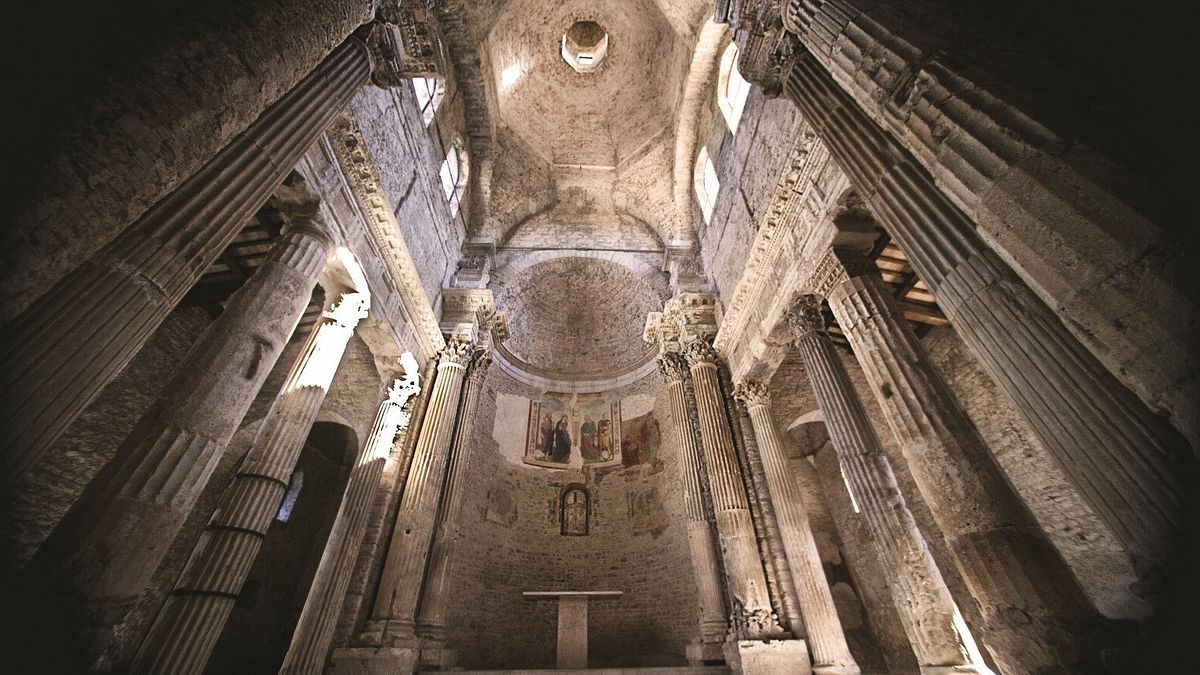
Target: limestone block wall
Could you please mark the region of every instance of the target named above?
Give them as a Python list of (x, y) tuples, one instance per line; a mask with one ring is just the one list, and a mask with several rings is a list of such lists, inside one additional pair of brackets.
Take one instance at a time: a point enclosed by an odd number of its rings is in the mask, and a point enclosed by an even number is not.
[[(458, 650), (460, 664), (467, 667), (552, 667), (555, 657), (557, 606), (554, 601), (530, 601), (520, 595), (525, 590), (619, 590), (626, 594), (620, 599), (593, 602), (589, 608), (591, 665), (683, 665), (685, 644), (697, 631), (697, 603), (676, 466), (677, 446), (672, 434), (665, 388), (656, 374), (610, 394), (623, 397), (638, 395), (652, 400), (661, 440), (656, 461), (646, 465), (599, 470), (549, 469), (516, 462), (493, 436), (497, 425), (526, 425), (526, 418), (509, 419), (508, 405), (497, 406), (497, 396), (538, 396), (493, 366), (487, 377), (469, 447), (471, 452), (462, 522), (463, 537), (454, 566), (450, 599), (450, 646)], [(568, 483), (583, 483), (592, 494), (591, 529), (587, 536), (562, 536), (558, 514), (558, 497)]]

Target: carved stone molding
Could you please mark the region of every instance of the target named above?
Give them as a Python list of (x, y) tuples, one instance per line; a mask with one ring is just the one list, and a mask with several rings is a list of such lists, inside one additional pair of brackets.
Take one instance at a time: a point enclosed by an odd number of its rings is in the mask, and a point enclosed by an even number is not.
[(487, 371), (492, 363), (493, 360), (490, 348), (482, 348), (475, 351), (469, 367), (468, 378), (480, 383), (486, 376)]
[(748, 407), (763, 405), (769, 405), (770, 401), (770, 395), (768, 387), (760, 382), (755, 380), (746, 380), (735, 387), (733, 391), (734, 398), (740, 401)]
[(474, 341), (467, 340), (456, 337), (451, 337), (439, 354), (439, 368), (445, 365), (454, 365), (465, 369), (471, 363), (476, 351), (476, 345)]
[(353, 117), (347, 113), (337, 117), (326, 134), (331, 148), (356, 204), (370, 233), (378, 243), (387, 270), (397, 285), (402, 302), (416, 328), (415, 332), (426, 354), (435, 354), (444, 346), (445, 341), (412, 257), (383, 188), (380, 178)]
[(693, 339), (684, 345), (682, 354), (690, 368), (699, 365), (715, 365), (719, 357), (709, 342), (703, 339)]
[(382, 2), (377, 13), (377, 20), (366, 41), (372, 62), (372, 81), (379, 87), (394, 87), (412, 78), (425, 77), (445, 78), (446, 73), (445, 58), (436, 21), (430, 14), (425, 2), (418, 0), (387, 0)]
[(712, 294), (695, 292), (679, 292), (665, 303), (663, 312), (649, 312), (643, 334), (643, 339), (648, 343), (657, 345), (665, 352), (677, 352), (682, 350), (683, 344), (692, 339), (710, 340), (716, 332), (716, 299)]
[(658, 358), (658, 366), (660, 372), (668, 382), (679, 382), (683, 381), (687, 374), (687, 363), (681, 355), (676, 353), (667, 352), (661, 354)]
[(831, 289), (837, 284), (848, 279), (863, 276), (879, 275), (879, 271), (875, 263), (856, 251), (833, 247), (822, 258), (811, 276), (807, 285), (808, 290), (822, 297), (827, 297)]
[(821, 310), (821, 298), (816, 295), (802, 295), (786, 313), (786, 317), (794, 338), (799, 339), (811, 333), (825, 330), (825, 320)]

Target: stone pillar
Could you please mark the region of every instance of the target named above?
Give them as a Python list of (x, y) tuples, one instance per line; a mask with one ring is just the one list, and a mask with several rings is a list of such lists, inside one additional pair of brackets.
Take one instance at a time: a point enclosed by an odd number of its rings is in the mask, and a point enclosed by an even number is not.
[(130, 672), (137, 673), (201, 673), (235, 603), (285, 493), (297, 461), (358, 321), (366, 315), (367, 297), (358, 293), (346, 293), (313, 331), (301, 357), (292, 370), (266, 416), (247, 455), (193, 551), (188, 562), (139, 651)]
[(813, 668), (815, 673), (858, 673), (859, 669), (848, 647), (809, 523), (802, 496), (788, 471), (783, 442), (769, 406), (770, 401), (766, 387), (750, 380), (740, 384), (733, 393), (745, 403), (752, 422), (765, 475), (792, 577), (799, 598), (807, 635), (813, 654)]
[(352, 37), (334, 50), (320, 65), (180, 187), (149, 209), (140, 219), (40, 298), (33, 306), (0, 330), (0, 388), (7, 392), (20, 391), (22, 396), (5, 396), (0, 403), (0, 434), (5, 439), (0, 464), (0, 485), (9, 484), (27, 470), (130, 359), (293, 168), (311, 144), (367, 80), (371, 70), (367, 49), (360, 38)]
[[(476, 350), (470, 364), (459, 419), (450, 458), (438, 527), (432, 545), (426, 580), (417, 623), (417, 633), (426, 640), (422, 650), (432, 652), (444, 649), (446, 640), (446, 613), (450, 578), (455, 550), (460, 536), (459, 523), (466, 491), (467, 469), (473, 449), (472, 436), (479, 398), (491, 359), (490, 346)], [(431, 653), (426, 655), (436, 660), (440, 657)], [(449, 662), (437, 660), (441, 665), (450, 666)]]
[(1017, 407), (1044, 446), (1133, 557), (1147, 589), (1161, 586), (1180, 547), (1191, 497), (1186, 477), (1195, 471), (1185, 441), (1162, 419), (1153, 414), (1079, 343), (1058, 318), (983, 242), (970, 219), (938, 190), (930, 176), (838, 86), (812, 56), (802, 52), (784, 88), (887, 229), (900, 244), (962, 338)]
[(704, 339), (694, 339), (685, 346), (684, 353), (693, 381), (702, 444), (728, 587), (734, 603), (731, 629), (736, 633), (739, 639), (752, 640), (778, 637), (782, 632), (773, 613), (746, 494), (744, 489), (718, 379), (717, 354)]
[(839, 460), (843, 476), (856, 508), (861, 512), (875, 550), (889, 579), (896, 604), (922, 673), (977, 672), (969, 660), (964, 640), (955, 626), (955, 606), (947, 587), (906, 504), (866, 412), (833, 346), (825, 332), (818, 299), (805, 295), (788, 313), (788, 318), (819, 406), (825, 418), (831, 441)]
[(985, 623), (983, 641), (1004, 673), (1031, 673), (1073, 669), (1081, 662), (1099, 663), (1094, 638), (1099, 621), (1069, 570), (1011, 486), (976, 429), (895, 304), (873, 263), (843, 252), (830, 252), (829, 265), (836, 270), (828, 302), (851, 345), (901, 447), (916, 482), (938, 524), (965, 582), (980, 605)]
[(372, 615), (361, 638), (363, 642), (396, 650), (394, 668), (401, 668), (411, 659), (408, 668), (415, 666), (417, 641), (415, 632), (416, 614), (421, 595), (451, 448), (465, 370), (474, 352), (475, 343), (455, 337), (450, 339), (440, 356), (431, 397), (406, 481)]
[(356, 458), (343, 501), (327, 542), (324, 553), (280, 671), (280, 675), (319, 675), (323, 670), (338, 619), (343, 609), (343, 602), (351, 579), (385, 465), (398, 433), (408, 425), (410, 417), (404, 408), (409, 399), (420, 392), (418, 365), (414, 362), (406, 366), (406, 378), (394, 380), (379, 408), (369, 436)]
[(659, 357), (659, 368), (667, 381), (672, 413), (672, 421), (679, 446), (679, 461), (683, 500), (686, 514), (689, 548), (698, 591), (699, 611), (699, 641), (701, 645), (721, 643), (726, 637), (727, 623), (718, 564), (710, 525), (705, 513), (701, 488), (702, 460), (688, 404), (684, 378), (687, 374), (687, 367), (682, 357), (677, 354), (665, 352)]
[(81, 626), (74, 652), (91, 665), (103, 654), (125, 614), (145, 588), (191, 510), (307, 306), (332, 245), (325, 228), (310, 219), (290, 222), (258, 270), (230, 299), (223, 312), (201, 336), (153, 406), (141, 419), (110, 461), (88, 487), (25, 570), (30, 589), (38, 588), (36, 602), (61, 602), (60, 626)]

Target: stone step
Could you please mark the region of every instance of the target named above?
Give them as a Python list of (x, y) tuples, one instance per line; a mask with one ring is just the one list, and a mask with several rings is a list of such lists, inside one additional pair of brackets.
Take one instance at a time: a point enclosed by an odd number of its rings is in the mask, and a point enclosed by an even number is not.
[(528, 669), (455, 671), (460, 675), (546, 675), (558, 673), (568, 674), (607, 675), (727, 675), (731, 672), (727, 666), (682, 666), (678, 667), (646, 667), (612, 668), (568, 669)]

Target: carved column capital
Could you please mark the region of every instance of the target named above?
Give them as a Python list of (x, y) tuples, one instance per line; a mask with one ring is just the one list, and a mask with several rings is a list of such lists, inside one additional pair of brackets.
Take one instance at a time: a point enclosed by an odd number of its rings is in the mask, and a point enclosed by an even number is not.
[(469, 370), (468, 378), (474, 382), (481, 383), (484, 379), (493, 359), (489, 348), (483, 348), (475, 351), (471, 359)]
[(374, 84), (384, 88), (397, 86), (414, 78), (423, 77), (444, 78), (446, 70), (442, 44), (434, 17), (429, 12), (424, 2), (417, 0), (385, 0), (379, 7), (377, 18), (365, 40), (372, 67), (371, 79)]
[(364, 293), (350, 292), (342, 295), (337, 303), (323, 313), (324, 317), (341, 327), (353, 330), (361, 320), (368, 315), (370, 304), (370, 296)]
[(768, 387), (764, 384), (755, 380), (746, 380), (735, 387), (733, 391), (733, 396), (748, 407), (756, 406), (769, 405), (770, 401), (770, 395)]
[(446, 346), (439, 353), (439, 368), (446, 365), (450, 365), (465, 369), (472, 359), (475, 349), (475, 342), (456, 337), (452, 337), (447, 340)]
[(683, 352), (683, 357), (686, 361), (689, 367), (693, 367), (704, 364), (715, 366), (719, 358), (716, 352), (706, 339), (693, 339), (684, 345)]
[(821, 311), (821, 299), (818, 295), (801, 295), (794, 305), (786, 311), (786, 317), (794, 338), (799, 339), (813, 332), (820, 332), (825, 330), (825, 321)]
[(669, 352), (663, 352), (658, 358), (658, 366), (660, 371), (668, 382), (674, 383), (683, 381), (687, 374), (687, 364), (683, 356), (677, 353)]
[(879, 276), (879, 271), (875, 263), (858, 251), (840, 247), (832, 247), (819, 262), (812, 276), (809, 284), (814, 294), (823, 297), (827, 297), (834, 286), (848, 279), (866, 276)]

